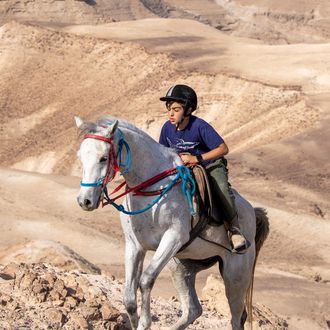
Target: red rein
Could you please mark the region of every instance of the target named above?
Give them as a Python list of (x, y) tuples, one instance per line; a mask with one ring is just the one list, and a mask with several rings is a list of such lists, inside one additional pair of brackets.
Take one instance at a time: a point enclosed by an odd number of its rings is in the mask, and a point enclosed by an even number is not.
[[(177, 173), (177, 169), (176, 168), (172, 168), (172, 169), (165, 170), (165, 171), (149, 179), (134, 187), (130, 188), (128, 186), (125, 180), (124, 182), (123, 182), (112, 191), (109, 195), (109, 196), (117, 192), (121, 189), (122, 189), (126, 184), (127, 188), (124, 192), (117, 196), (111, 199), (111, 201), (114, 201), (121, 197), (122, 197), (129, 193), (134, 192), (135, 195), (148, 196), (150, 196), (159, 195), (165, 188), (154, 191), (146, 191), (148, 192), (141, 191), (144, 189), (152, 185), (169, 176)], [(180, 179), (176, 184), (176, 185), (180, 183), (181, 181)], [(103, 204), (106, 205), (110, 203), (106, 202)]]

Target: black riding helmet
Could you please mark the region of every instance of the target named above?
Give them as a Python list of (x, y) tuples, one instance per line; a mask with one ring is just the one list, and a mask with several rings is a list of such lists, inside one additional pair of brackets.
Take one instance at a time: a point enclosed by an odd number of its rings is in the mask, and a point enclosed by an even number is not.
[(177, 101), (184, 104), (184, 107), (186, 113), (190, 107), (191, 109), (192, 107), (192, 111), (196, 110), (197, 106), (197, 96), (195, 91), (190, 87), (186, 85), (175, 85), (170, 88), (166, 94), (166, 96), (160, 98), (161, 101), (169, 102), (170, 101)]

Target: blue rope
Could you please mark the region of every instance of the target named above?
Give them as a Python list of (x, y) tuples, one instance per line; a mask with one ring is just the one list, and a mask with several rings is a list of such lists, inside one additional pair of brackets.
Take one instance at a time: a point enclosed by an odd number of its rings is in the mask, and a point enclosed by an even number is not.
[(82, 186), (86, 187), (90, 187), (101, 186), (103, 182), (104, 178), (104, 177), (99, 180), (93, 183), (85, 183), (81, 181), (80, 184)]
[[(123, 135), (120, 129), (118, 128), (119, 137), (118, 146), (116, 154), (117, 154), (117, 159), (119, 167), (123, 167), (124, 169), (125, 170), (121, 171), (121, 175), (123, 175), (128, 172), (131, 168), (131, 152), (130, 148), (128, 144), (124, 139)], [(122, 151), (123, 146), (125, 147), (126, 151), (126, 158), (125, 163), (122, 163)]]
[(120, 205), (111, 200), (108, 194), (107, 187), (103, 188), (105, 199), (119, 211), (125, 214), (130, 215), (135, 215), (140, 214), (152, 208), (155, 204), (159, 202), (162, 197), (167, 193), (180, 178), (182, 179), (182, 189), (187, 198), (191, 215), (196, 215), (194, 210), (192, 201), (192, 197), (195, 192), (196, 188), (195, 182), (190, 173), (190, 170), (185, 166), (176, 166), (178, 172), (176, 176), (172, 181), (161, 193), (155, 200), (144, 208), (136, 211), (127, 211), (122, 204)]
[(189, 209), (192, 216), (196, 215), (193, 207), (192, 198), (196, 190), (196, 185), (195, 181), (191, 175), (190, 169), (185, 166), (179, 166), (177, 167), (178, 173), (182, 179), (182, 189), (188, 200)]

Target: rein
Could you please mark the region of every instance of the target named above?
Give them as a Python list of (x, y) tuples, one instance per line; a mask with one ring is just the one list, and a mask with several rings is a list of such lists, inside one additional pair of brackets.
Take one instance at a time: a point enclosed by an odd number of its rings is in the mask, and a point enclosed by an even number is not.
[[(126, 182), (127, 181), (124, 181), (116, 188), (109, 194), (107, 196), (115, 193), (122, 189), (125, 185), (127, 187), (125, 191), (119, 195), (111, 199), (112, 202), (118, 199), (119, 198), (124, 196), (129, 193), (134, 192), (134, 195), (149, 196), (155, 195), (159, 195), (163, 191), (167, 188), (166, 187), (155, 191), (142, 191), (142, 189), (146, 188), (158, 182), (167, 177), (177, 173), (177, 169), (176, 168), (172, 168), (165, 171), (143, 182), (136, 186), (135, 187), (129, 188)], [(110, 204), (109, 203), (109, 202), (105, 202), (104, 205)], [(178, 184), (179, 182), (175, 183)]]
[[(195, 182), (191, 176), (190, 171), (186, 166), (177, 166), (177, 167), (163, 172), (159, 175), (157, 175), (140, 184), (133, 188), (129, 188), (123, 193), (113, 199), (110, 198), (106, 188), (104, 190), (104, 196), (107, 201), (101, 205), (111, 204), (119, 211), (129, 215), (134, 215), (142, 213), (152, 208), (155, 204), (159, 202), (162, 197), (173, 187), (181, 182), (183, 191), (187, 197), (190, 211), (191, 215), (195, 215), (195, 213), (192, 202), (192, 196), (195, 191)], [(136, 211), (129, 211), (125, 210), (124, 206), (116, 204), (114, 201), (119, 198), (131, 192), (137, 192), (136, 195), (145, 195), (145, 192), (141, 192), (140, 189), (150, 186), (150, 182), (155, 183), (161, 180), (165, 177), (176, 174), (177, 174), (175, 178), (164, 188), (160, 190), (160, 193), (157, 192), (158, 196), (153, 202), (149, 204), (144, 208), (140, 210)], [(111, 194), (116, 191), (122, 188), (127, 183), (123, 181)]]
[[(125, 180), (108, 195), (107, 185), (115, 176), (119, 172), (121, 167), (126, 168), (120, 173), (122, 175), (129, 171), (131, 166), (131, 152), (129, 146), (123, 137), (122, 132), (118, 129), (119, 133), (119, 138), (117, 152), (115, 150), (113, 139), (94, 134), (85, 134), (84, 139), (90, 138), (100, 140), (110, 144), (106, 174), (104, 177), (93, 183), (85, 183), (81, 181), (80, 185), (86, 187), (96, 187), (101, 186), (101, 193), (100, 198), (102, 203), (102, 207), (109, 204), (113, 205), (119, 211), (129, 215), (134, 215), (142, 213), (148, 210), (161, 200), (161, 198), (173, 187), (181, 183), (183, 191), (187, 198), (191, 215), (195, 215), (192, 201), (192, 197), (196, 189), (196, 184), (190, 173), (189, 167), (183, 166), (179, 166), (164, 171), (132, 188), (129, 188)], [(137, 211), (129, 211), (125, 210), (124, 206), (116, 204), (115, 200), (130, 193), (134, 193), (134, 195), (149, 196), (158, 195), (158, 197), (144, 208)], [(142, 190), (160, 181), (165, 178), (176, 174), (175, 178), (165, 187), (155, 191), (144, 191)], [(126, 164), (121, 164), (121, 154), (123, 146), (126, 148)], [(126, 191), (113, 198), (108, 197), (120, 190), (126, 185)]]

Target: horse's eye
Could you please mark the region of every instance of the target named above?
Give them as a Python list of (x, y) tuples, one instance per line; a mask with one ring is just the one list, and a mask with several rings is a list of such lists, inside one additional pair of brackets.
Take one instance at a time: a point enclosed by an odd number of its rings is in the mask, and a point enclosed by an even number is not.
[(106, 162), (107, 161), (107, 157), (105, 156), (101, 157), (100, 160), (101, 164), (102, 162)]

